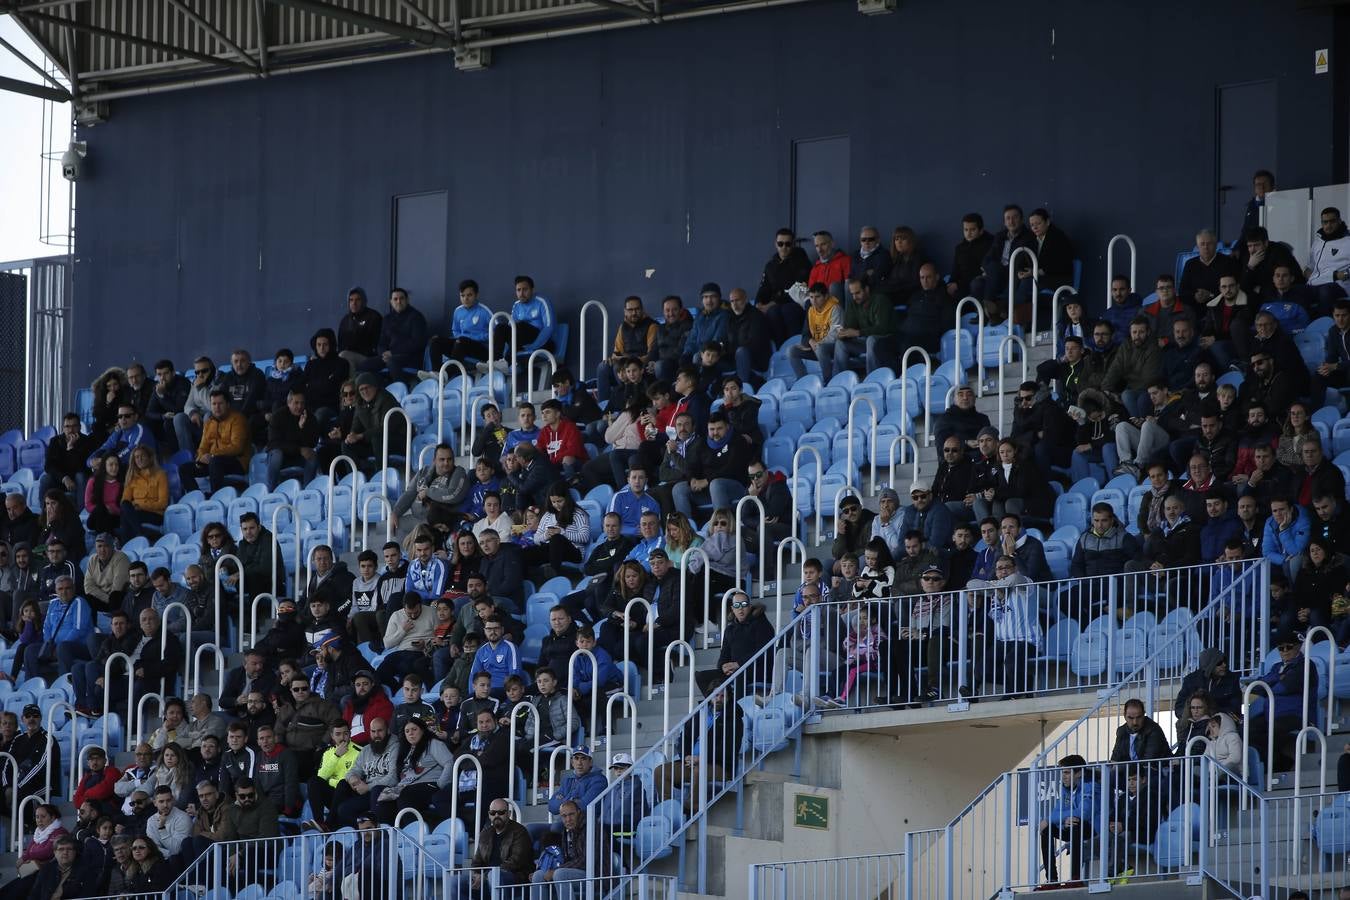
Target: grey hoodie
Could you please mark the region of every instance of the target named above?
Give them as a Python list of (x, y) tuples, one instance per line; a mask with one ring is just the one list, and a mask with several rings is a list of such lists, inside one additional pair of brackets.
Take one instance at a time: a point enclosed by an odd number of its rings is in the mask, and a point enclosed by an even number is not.
[(362, 748), (349, 773), (360, 778), (372, 787), (393, 785), (397, 780), (394, 773), (400, 742), (392, 737), (387, 740), (385, 748), (381, 753), (372, 744)]

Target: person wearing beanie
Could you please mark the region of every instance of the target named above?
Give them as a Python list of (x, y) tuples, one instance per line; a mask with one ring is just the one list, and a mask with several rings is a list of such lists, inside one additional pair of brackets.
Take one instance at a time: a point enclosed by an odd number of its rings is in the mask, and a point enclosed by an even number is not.
[[(363, 441), (368, 441), (374, 460), (374, 465), (378, 466), (383, 458), (384, 448), (383, 422), (386, 414), (400, 405), (390, 392), (384, 388), (382, 379), (377, 374), (366, 372), (356, 378), (358, 397), (351, 430), (345, 439), (346, 452), (350, 452)], [(402, 453), (406, 436), (403, 427), (391, 427), (389, 453)]]

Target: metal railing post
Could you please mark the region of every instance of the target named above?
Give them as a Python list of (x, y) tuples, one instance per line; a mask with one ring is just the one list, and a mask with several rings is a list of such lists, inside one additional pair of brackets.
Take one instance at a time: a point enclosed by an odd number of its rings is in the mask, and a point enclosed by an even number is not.
[[(870, 456), (871, 474), (869, 495), (875, 494), (877, 482), (876, 443), (876, 428), (879, 421), (876, 406), (870, 398), (863, 396), (851, 398), (848, 409), (847, 436), (847, 471), (848, 485), (852, 485), (857, 471), (854, 465), (853, 447), (854, 443), (854, 420), (856, 407), (860, 403), (865, 403), (870, 412)], [(904, 389), (902, 380), (902, 393)]]
[(460, 402), (460, 451), (467, 453), (466, 439), (467, 435), (467, 397), (471, 383), (470, 377), (466, 367), (459, 360), (447, 359), (437, 370), (437, 443), (445, 442), (444, 420), (445, 416), (445, 386), (447, 382), (447, 374), (450, 367), (458, 369), (461, 377)]
[[(222, 625), (221, 621), (223, 605), (221, 602), (223, 566), (226, 561), (234, 561), (239, 578), (237, 587), (239, 606), (238, 628), (242, 629), (245, 609), (245, 580), (243, 564), (236, 554), (223, 554), (216, 559), (214, 583), (214, 626), (215, 646), (222, 647)], [(242, 645), (242, 634), (239, 641)]]
[[(906, 376), (909, 356), (914, 353), (919, 354), (924, 362), (924, 397), (923, 401), (924, 423), (923, 442), (926, 447), (931, 441), (931, 394), (933, 369), (931, 357), (925, 348), (916, 345), (906, 349), (900, 358), (901, 400), (901, 408), (905, 417), (909, 419), (907, 403), (907, 388), (908, 380)], [(957, 320), (958, 333), (960, 328), (960, 317), (958, 313)], [(983, 311), (977, 302), (981, 315)]]
[[(646, 630), (648, 649), (648, 668), (646, 682), (646, 700), (652, 700), (652, 684), (654, 673), (655, 631), (655, 620), (650, 602), (643, 597), (633, 597), (626, 603), (623, 611), (624, 619), (623, 646), (624, 650), (623, 693), (629, 693), (629, 665), (632, 661), (630, 650), (630, 641), (632, 630), (628, 624), (631, 620), (631, 611), (635, 604), (640, 604), (646, 611)], [(593, 700), (601, 688), (597, 671), (595, 689), (592, 693)]]
[(1119, 241), (1124, 241), (1128, 247), (1130, 256), (1130, 291), (1136, 290), (1137, 284), (1137, 251), (1134, 241), (1127, 235), (1121, 233), (1113, 236), (1108, 242), (1106, 253), (1105, 291), (1103, 296), (1109, 299), (1111, 292), (1111, 285), (1116, 276), (1114, 268), (1114, 253), (1116, 245)]
[[(546, 378), (540, 384), (538, 392), (545, 393), (550, 390), (552, 376), (558, 372), (559, 365), (555, 356), (548, 350), (542, 347), (533, 351), (527, 359), (525, 376), (526, 376), (525, 394), (514, 399), (515, 401), (528, 400), (530, 395), (534, 390), (533, 377), (535, 360), (542, 358), (548, 365)], [(585, 390), (583, 381), (574, 386), (574, 390)]]
[[(1004, 427), (1005, 408), (1004, 399), (1004, 386), (1005, 382), (1004, 369), (1004, 350), (1014, 343), (1020, 348), (1021, 378), (1018, 386), (1027, 381), (1027, 347), (1024, 341), (1010, 331), (1007, 335), (1003, 336), (998, 347), (998, 403), (997, 418), (999, 435), (1005, 434)], [(1009, 359), (1009, 365), (1013, 360)]]
[[(339, 464), (345, 461), (354, 476), (352, 486), (351, 515), (352, 527), (355, 527), (357, 507), (357, 495), (361, 486), (358, 482), (360, 473), (355, 460), (344, 453), (335, 457), (330, 463), (328, 471), (328, 483), (326, 487), (326, 542), (329, 547), (333, 546), (334, 531), (333, 522), (335, 514), (335, 493), (338, 486), (336, 475)], [(269, 587), (274, 594), (277, 589), (274, 572), (274, 584)], [(273, 538), (275, 541), (275, 514), (273, 520)]]
[[(912, 438), (902, 433), (893, 439), (888, 450), (888, 457), (890, 464), (888, 479), (888, 485), (894, 490), (896, 485), (895, 476), (896, 469), (905, 464), (903, 448), (907, 443), (913, 452), (911, 479), (911, 484), (919, 480), (919, 448)], [(901, 447), (901, 452), (898, 459), (895, 452), (897, 446)]]
[(583, 304), (578, 314), (579, 326), (579, 345), (577, 378), (579, 386), (587, 381), (586, 361), (587, 353), (588, 322), (587, 311), (593, 308), (599, 310), (601, 319), (601, 362), (612, 345), (608, 342), (609, 328), (609, 316), (607, 308), (603, 303), (597, 300), (590, 300)]
[(1036, 345), (1036, 302), (1038, 298), (1038, 281), (1039, 261), (1036, 253), (1027, 246), (1022, 246), (1014, 249), (1010, 255), (1008, 263), (1008, 326), (1010, 334), (1013, 327), (1014, 321), (1015, 290), (1016, 274), (1016, 262), (1019, 256), (1025, 255), (1031, 258), (1031, 273), (1030, 278), (1032, 283), (1031, 298), (1031, 318), (1030, 325), (1031, 347)]
[(387, 494), (387, 471), (389, 467), (390, 447), (389, 443), (391, 419), (397, 414), (405, 419), (404, 475), (400, 487), (405, 490), (411, 480), (413, 456), (412, 444), (413, 444), (414, 427), (409, 415), (400, 405), (387, 410), (382, 420), (382, 436), (381, 469), (379, 478), (382, 494)]
[(758, 512), (758, 569), (760, 589), (758, 597), (763, 598), (765, 594), (767, 513), (762, 501), (757, 497), (747, 494), (737, 501), (734, 511), (733, 533), (735, 537), (735, 584), (739, 587), (743, 586), (742, 578), (743, 568), (744, 542), (741, 538), (742, 509), (748, 504), (753, 504)]
[(799, 488), (800, 468), (800, 461), (803, 453), (808, 453), (813, 456), (816, 464), (816, 476), (813, 480), (815, 523), (815, 540), (820, 541), (822, 525), (821, 503), (822, 495), (820, 484), (824, 477), (826, 471), (821, 454), (814, 446), (798, 446), (792, 457), (792, 473), (791, 492), (793, 499), (792, 530), (791, 537), (798, 538), (798, 524), (799, 512), (795, 494)]
[[(984, 378), (983, 361), (984, 355), (985, 311), (982, 302), (972, 296), (967, 296), (958, 301), (955, 310), (955, 343), (953, 355), (957, 381), (953, 388), (966, 380), (965, 371), (961, 364), (962, 310), (970, 303), (976, 311), (978, 332), (971, 344), (975, 354), (976, 390), (978, 398), (984, 396)], [(926, 419), (925, 426), (925, 444), (928, 439)], [(931, 400), (930, 395), (925, 404), (926, 410)], [(1011, 321), (1011, 304), (1009, 316)], [(928, 388), (931, 390), (931, 381)]]

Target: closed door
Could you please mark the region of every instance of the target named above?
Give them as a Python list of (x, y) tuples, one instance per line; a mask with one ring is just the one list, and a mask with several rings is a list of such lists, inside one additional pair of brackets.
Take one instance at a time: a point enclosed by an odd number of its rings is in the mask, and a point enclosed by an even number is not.
[(1274, 80), (1219, 87), (1218, 100), (1218, 145), (1216, 153), (1217, 188), (1215, 221), (1219, 229), (1219, 238), (1225, 242), (1237, 239), (1241, 232), (1247, 204), (1252, 196), (1252, 175), (1260, 168), (1278, 172), (1276, 128), (1269, 124), (1277, 121), (1277, 88)]
[(421, 311), (433, 329), (446, 323), (446, 308), (448, 257), (448, 192), (437, 191), (399, 196), (394, 199), (394, 215), (392, 285), (407, 289), (413, 306)]
[(793, 228), (810, 256), (811, 250), (808, 238), (813, 232), (823, 230), (831, 232), (841, 249), (849, 244), (850, 139), (847, 135), (794, 141), (793, 148)]

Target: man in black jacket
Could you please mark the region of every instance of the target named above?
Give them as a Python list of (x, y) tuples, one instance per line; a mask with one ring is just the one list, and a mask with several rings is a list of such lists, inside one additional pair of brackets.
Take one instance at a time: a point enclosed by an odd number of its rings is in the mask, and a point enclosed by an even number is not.
[(367, 295), (363, 288), (357, 286), (348, 291), (347, 303), (349, 312), (340, 321), (337, 333), (339, 356), (348, 362), (353, 378), (361, 362), (375, 355), (381, 331), (382, 315), (368, 306)]
[[(934, 425), (936, 437), (939, 444), (943, 444), (949, 435), (955, 435), (969, 447), (975, 447), (978, 436), (982, 429), (990, 427), (989, 417), (976, 409), (974, 389), (966, 383), (956, 388), (953, 405), (940, 415)], [(995, 441), (999, 437), (995, 431)]]
[(908, 294), (908, 307), (901, 323), (899, 333), (901, 346), (920, 346), (932, 353), (938, 352), (942, 334), (950, 327), (955, 307), (950, 298), (943, 289), (938, 271), (932, 263), (926, 263), (919, 269), (917, 289)]
[(1266, 227), (1257, 225), (1247, 230), (1245, 237), (1247, 257), (1241, 276), (1241, 285), (1254, 307), (1275, 299), (1277, 292), (1274, 283), (1274, 269), (1281, 267), (1288, 268), (1295, 283), (1303, 283), (1302, 269), (1298, 265), (1286, 244), (1271, 241)]
[(804, 309), (787, 292), (793, 285), (806, 282), (811, 269), (811, 263), (804, 249), (796, 244), (795, 236), (791, 229), (780, 228), (775, 235), (775, 252), (765, 264), (755, 298), (755, 304), (768, 320), (774, 342), (780, 344), (800, 333), (804, 319)]
[(515, 458), (514, 462), (505, 466), (506, 480), (515, 488), (516, 498), (516, 508), (521, 509), (531, 506), (545, 508), (547, 488), (559, 478), (558, 471), (545, 455), (539, 453), (537, 448), (533, 443), (523, 442), (516, 445), (512, 453)]
[(706, 438), (695, 438), (688, 448), (689, 480), (673, 486), (672, 497), (675, 507), (689, 518), (694, 519), (695, 505), (710, 502), (714, 509), (732, 507), (746, 492), (747, 464), (751, 454), (745, 443), (737, 438), (730, 426), (726, 413), (720, 410), (709, 417)]
[(549, 612), (550, 631), (543, 637), (538, 660), (538, 667), (548, 667), (555, 672), (567, 672), (569, 661), (576, 648), (575, 644), (577, 629), (573, 616), (565, 606), (559, 604), (552, 607)]
[(730, 313), (727, 320), (728, 332), (727, 351), (734, 357), (736, 372), (742, 382), (756, 384), (759, 380), (755, 373), (767, 371), (773, 348), (771, 341), (772, 330), (769, 320), (757, 307), (750, 305), (745, 289), (737, 287), (730, 290), (728, 297), (730, 308)]
[(266, 426), (263, 416), (265, 412), (267, 388), (266, 378), (253, 362), (250, 353), (243, 349), (236, 349), (231, 354), (231, 368), (221, 370), (217, 375), (214, 388), (225, 392), (230, 407), (239, 412), (250, 422), (256, 440), (259, 434), (265, 433)]
[(488, 592), (498, 604), (510, 613), (522, 609), (524, 601), (523, 592), (524, 564), (519, 545), (503, 542), (493, 529), (486, 529), (480, 534), (479, 541), (482, 554), (479, 570), (486, 580)]
[[(44, 470), (39, 482), (43, 494), (54, 488), (62, 490), (76, 498), (77, 506), (83, 503), (84, 480), (89, 476), (86, 461), (97, 445), (92, 435), (82, 434), (80, 417), (72, 412), (63, 417), (61, 434), (53, 437), (46, 447), (44, 462)], [(0, 525), (0, 534), (4, 526)]]
[[(765, 508), (765, 537), (771, 547), (791, 534), (791, 525), (794, 512), (793, 499), (785, 476), (780, 473), (770, 472), (758, 458), (752, 458), (747, 467), (748, 484), (747, 494), (758, 498)], [(759, 521), (757, 516), (747, 515), (745, 520), (740, 523), (738, 530), (747, 549), (757, 547), (759, 539)]]
[(1143, 702), (1137, 699), (1126, 700), (1124, 708), (1124, 723), (1118, 727), (1109, 761), (1115, 763), (1159, 759), (1166, 759), (1171, 755), (1170, 744), (1162, 728), (1146, 714)]
[[(697, 672), (695, 678), (702, 692), (708, 695), (723, 680), (745, 665), (766, 645), (774, 639), (774, 626), (768, 621), (763, 604), (753, 603), (744, 591), (737, 590), (730, 598), (731, 618), (723, 634), (723, 641), (716, 668)], [(764, 657), (757, 661), (760, 670), (755, 673), (754, 681), (772, 682), (772, 657)]]
[[(1003, 216), (1004, 230), (994, 235), (981, 265), (981, 275), (972, 282), (971, 289), (972, 294), (982, 297), (986, 308), (986, 315), (991, 322), (999, 322), (1006, 318), (1006, 306), (1001, 306), (999, 301), (1007, 298), (1008, 273), (1012, 252), (1021, 247), (1031, 247), (1036, 240), (1024, 224), (1022, 208), (1014, 203), (1004, 207)], [(1029, 268), (1030, 260), (1023, 255), (1016, 260), (1018, 268)]]
[(175, 438), (172, 426), (173, 416), (183, 411), (191, 385), (187, 378), (177, 373), (171, 360), (163, 359), (155, 364), (156, 379), (141, 418), (150, 429), (160, 445), (172, 446)]
[(281, 479), (283, 467), (301, 467), (303, 471), (303, 483), (308, 484), (316, 475), (318, 463), (316, 448), (322, 435), (319, 424), (307, 408), (304, 392), (297, 386), (288, 393), (285, 407), (273, 411), (269, 421), (267, 451), (267, 482), (269, 490), (274, 490)]
[(946, 286), (947, 294), (955, 300), (969, 295), (981, 296), (972, 289), (972, 282), (981, 275), (981, 264), (993, 241), (993, 237), (985, 230), (982, 216), (978, 213), (967, 213), (962, 220), (962, 229), (963, 239), (955, 248), (951, 271), (951, 279)]
[(16, 493), (5, 494), (5, 515), (0, 518), (0, 539), (12, 546), (19, 543), (25, 543), (31, 546), (38, 541), (40, 521), (37, 515), (28, 508), (24, 494)]
[(275, 673), (266, 666), (266, 655), (256, 648), (247, 651), (244, 655), (242, 665), (229, 671), (219, 698), (220, 708), (231, 715), (243, 717), (247, 711), (247, 697), (249, 693), (256, 691), (266, 696), (276, 692), (278, 685)]

